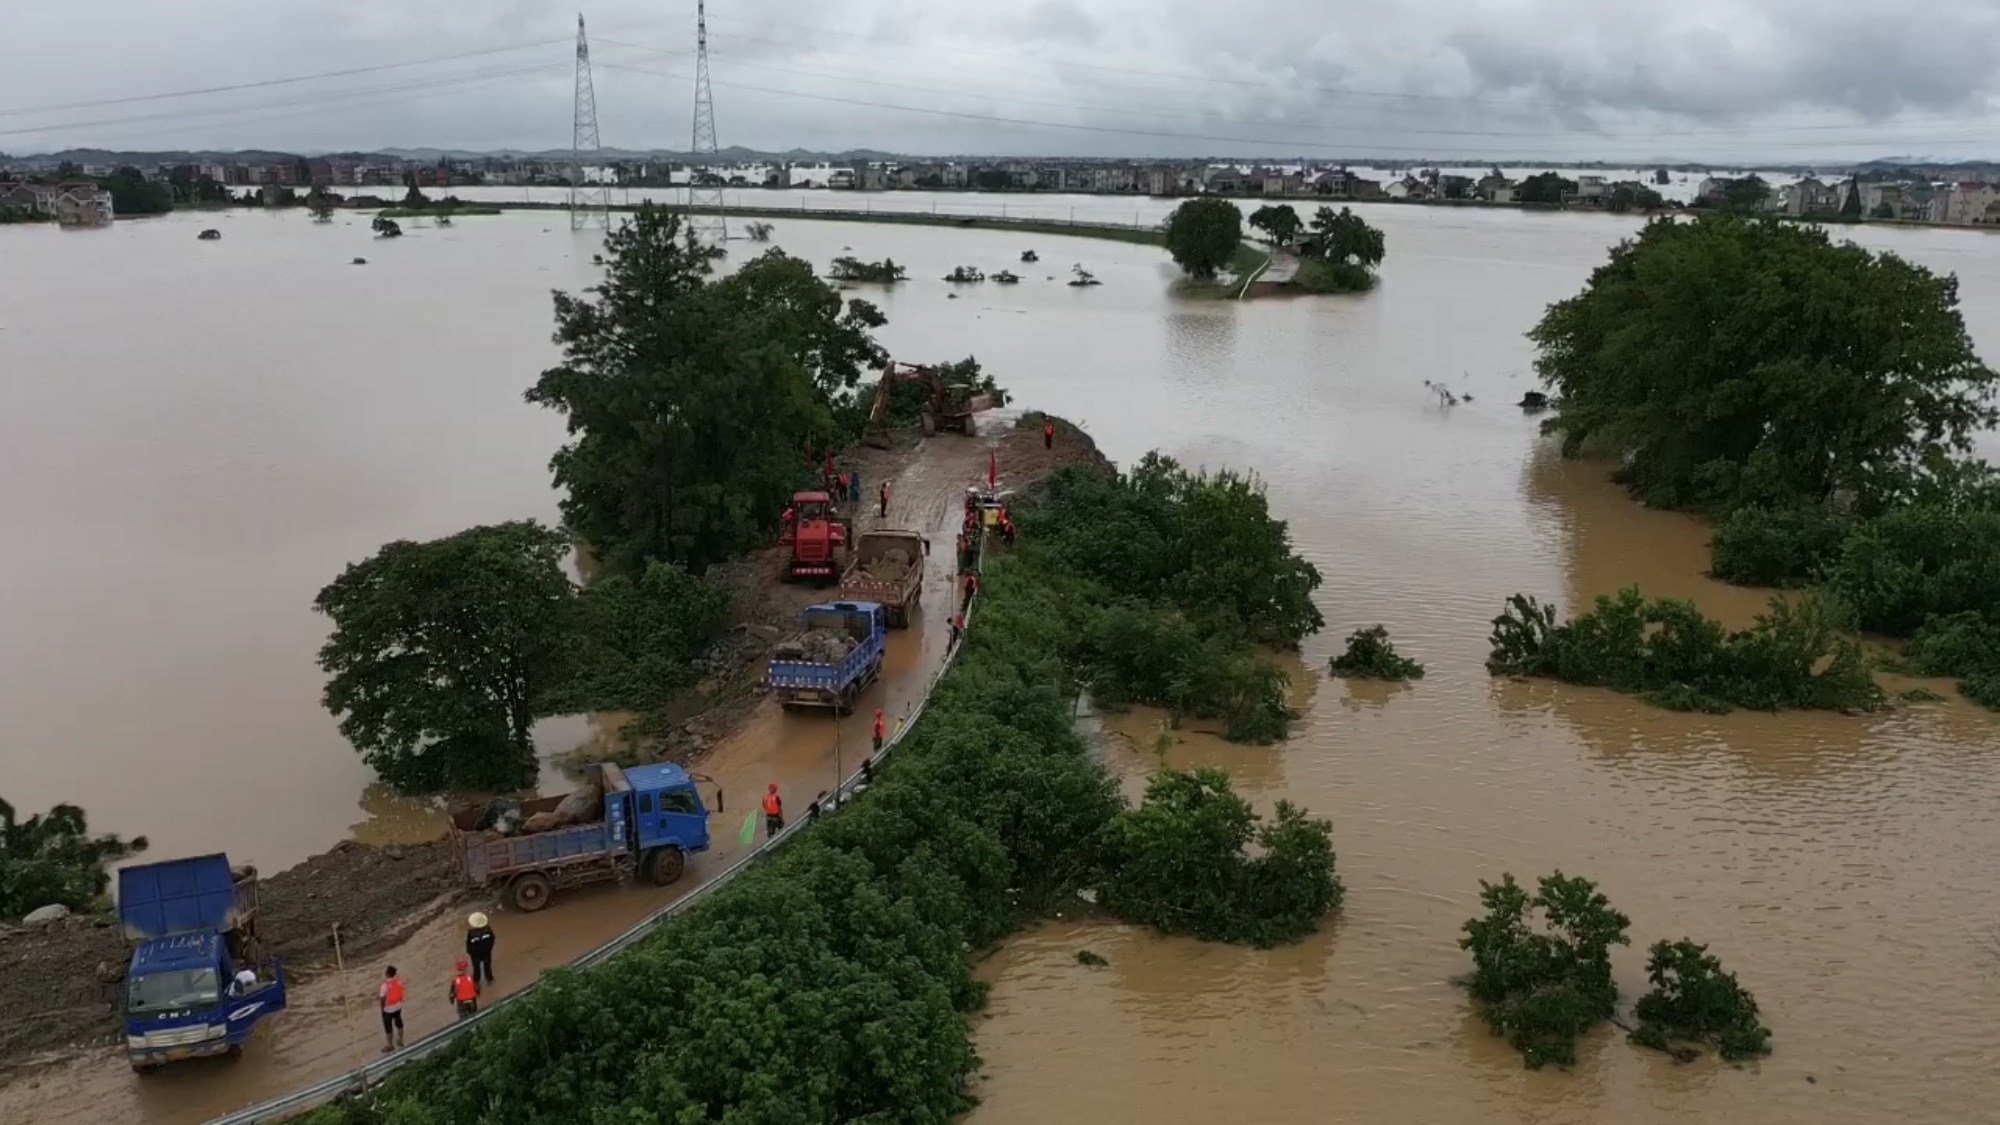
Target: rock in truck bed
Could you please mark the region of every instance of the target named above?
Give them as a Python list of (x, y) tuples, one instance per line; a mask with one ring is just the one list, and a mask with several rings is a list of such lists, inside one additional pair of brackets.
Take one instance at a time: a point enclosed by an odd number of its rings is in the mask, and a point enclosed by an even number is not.
[(836, 664), (847, 657), (856, 647), (853, 638), (843, 631), (836, 629), (812, 629), (780, 642), (772, 649), (772, 659), (778, 661), (801, 661), (817, 663)]

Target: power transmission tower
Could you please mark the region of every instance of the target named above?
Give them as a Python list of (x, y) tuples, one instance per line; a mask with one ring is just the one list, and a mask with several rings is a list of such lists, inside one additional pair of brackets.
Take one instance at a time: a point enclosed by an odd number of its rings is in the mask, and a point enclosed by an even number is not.
[[(601, 149), (592, 75), (583, 16), (579, 12), (576, 52), (574, 121), (572, 161), (569, 171), (570, 185), (569, 209), (572, 231), (593, 225), (606, 230), (609, 226), (610, 187), (603, 179), (603, 169), (598, 159)], [(597, 164), (599, 178), (596, 183), (586, 183), (586, 158)]]
[(706, 241), (719, 244), (728, 238), (721, 178), (713, 170), (718, 154), (706, 35), (705, 0), (697, 0), (697, 56), (688, 196), (688, 222), (691, 229)]

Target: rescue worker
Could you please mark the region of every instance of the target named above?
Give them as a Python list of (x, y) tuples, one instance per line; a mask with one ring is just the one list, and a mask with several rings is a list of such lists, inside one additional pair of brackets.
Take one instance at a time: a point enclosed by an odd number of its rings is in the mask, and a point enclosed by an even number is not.
[(778, 834), (784, 826), (782, 804), (776, 783), (771, 783), (763, 799), (762, 805), (765, 818), (767, 838)]
[(1001, 528), (1004, 544), (1010, 548), (1015, 544), (1016, 536), (1015, 527), (1010, 520), (1003, 520)]
[(968, 539), (962, 530), (955, 539), (955, 573), (963, 573), (966, 567), (968, 548)]
[(850, 486), (850, 479), (849, 474), (843, 472), (837, 475), (837, 487), (834, 493), (835, 500), (847, 500)]
[(858, 505), (862, 492), (862, 487), (858, 471), (850, 471), (848, 480), (849, 490), (846, 499)]
[(492, 959), (495, 937), (485, 913), (475, 912), (467, 918), (466, 952), (471, 966), (471, 975), (475, 984), (493, 983)]
[(886, 518), (888, 510), (890, 492), (888, 483), (884, 482), (879, 488), (879, 513), (882, 518)]
[(450, 997), (456, 1008), (458, 1019), (463, 1020), (469, 1018), (477, 1012), (479, 988), (477, 984), (467, 971), (468, 965), (466, 960), (460, 959), (455, 962), (456, 973), (450, 985)]
[(398, 977), (396, 967), (392, 965), (386, 968), (384, 979), (378, 991), (381, 1018), (385, 1036), (384, 1055), (404, 1045), (404, 1026), (402, 1012), (404, 1000), (404, 984)]
[(963, 614), (952, 617), (949, 627), (948, 651), (957, 645), (963, 630)]
[(882, 709), (876, 709), (874, 715), (872, 738), (873, 750), (879, 754), (885, 741), (886, 725)]
[(791, 507), (787, 507), (783, 512), (781, 516), (781, 522), (782, 528), (785, 532), (789, 532), (796, 518), (796, 511)]
[(977, 591), (978, 579), (976, 572), (968, 572), (965, 577), (964, 586), (964, 599), (963, 608), (968, 611)]

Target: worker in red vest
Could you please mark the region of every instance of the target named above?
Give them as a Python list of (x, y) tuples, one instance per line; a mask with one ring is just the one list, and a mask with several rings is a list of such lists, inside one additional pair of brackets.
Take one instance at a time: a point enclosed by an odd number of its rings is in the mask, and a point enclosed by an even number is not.
[(956, 646), (962, 634), (964, 627), (963, 614), (954, 615), (949, 624), (948, 650)]
[(1052, 449), (1055, 432), (1055, 428), (1052, 422), (1047, 422), (1044, 427), (1043, 433), (1045, 444), (1045, 449)]
[(879, 752), (882, 748), (885, 740), (886, 726), (882, 709), (876, 709), (874, 713), (873, 730), (873, 750)]
[(469, 1018), (477, 1012), (479, 988), (477, 983), (469, 973), (467, 960), (461, 959), (455, 963), (456, 974), (451, 983), (450, 994), (460, 1020)]
[(976, 572), (968, 572), (965, 577), (964, 586), (964, 609), (968, 610), (977, 591), (978, 579)]
[(396, 967), (392, 965), (385, 968), (385, 976), (378, 993), (382, 1023), (385, 1035), (383, 1053), (387, 1054), (402, 1046), (404, 1041), (402, 1011), (404, 1000), (404, 983), (398, 978)]
[(765, 817), (767, 837), (774, 836), (782, 830), (784, 824), (781, 800), (779, 796), (777, 783), (771, 783), (763, 799), (762, 806)]
[(1016, 539), (1016, 529), (1011, 520), (1003, 519), (1001, 526), (1003, 541), (1008, 547), (1012, 547)]

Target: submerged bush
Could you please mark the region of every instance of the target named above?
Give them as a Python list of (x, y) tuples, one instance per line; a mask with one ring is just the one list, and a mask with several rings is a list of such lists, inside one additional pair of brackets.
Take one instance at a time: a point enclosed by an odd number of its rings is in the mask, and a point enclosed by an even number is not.
[(1493, 624), (1488, 668), (1495, 673), (1548, 678), (1642, 695), (1655, 705), (1682, 710), (1725, 711), (1735, 706), (1770, 711), (1785, 709), (1872, 710), (1883, 706), (1886, 697), (1873, 679), (1860, 647), (1840, 633), (1841, 620), (1826, 602), (1810, 598), (1793, 601), (1775, 597), (1749, 630), (1732, 632), (1701, 614), (1692, 602), (1676, 599), (1649, 601), (1633, 586), (1613, 597), (1599, 596), (1592, 611), (1559, 625), (1554, 608), (1517, 593)]
[(1933, 616), (2000, 607), (2000, 511), (1925, 504), (1898, 509), (1858, 523), (1827, 575), (1827, 589), (1854, 609), (1860, 628), (1893, 636), (1911, 636)]
[(1423, 678), (1425, 670), (1421, 663), (1398, 654), (1390, 641), (1386, 627), (1379, 624), (1350, 633), (1345, 651), (1331, 659), (1328, 671), (1336, 677), (1398, 681)]
[(1815, 581), (1831, 562), (1838, 558), (1851, 525), (1819, 507), (1772, 509), (1754, 506), (1737, 510), (1717, 526), (1710, 543), (1712, 576), (1721, 581), (1737, 585), (1788, 587)]
[(1964, 612), (1931, 617), (1911, 638), (1905, 650), (1905, 658), (1912, 669), (1921, 675), (1970, 677), (1989, 671), (2000, 671), (2000, 618), (1969, 610)]
[(1614, 910), (1590, 880), (1566, 877), (1559, 871), (1541, 879), (1532, 897), (1507, 873), (1498, 885), (1482, 880), (1480, 898), (1487, 914), (1466, 921), (1460, 947), (1471, 952), (1475, 965), (1469, 988), (1485, 1023), (1494, 1034), (1506, 1037), (1532, 1070), (1552, 1063), (1573, 1065), (1577, 1037), (1613, 1014), (1618, 996), (1609, 961), (1610, 946), (1628, 944), (1629, 918)]
[(1292, 714), (1285, 694), (1289, 678), (1275, 665), (1203, 631), (1184, 617), (1125, 603), (1105, 609), (1089, 618), (1077, 655), (1088, 672), (1086, 680), (1095, 703), (1109, 709), (1121, 709), (1137, 702), (1165, 706), (1174, 718), (1224, 719), (1229, 740), (1265, 744), (1285, 737)]
[[(1100, 886), (1100, 902), (1115, 914), (1165, 933), (1267, 946), (1296, 940), (1316, 930), (1321, 917), (1339, 905), (1344, 891), (1336, 875), (1328, 821), (1310, 819), (1290, 802), (1279, 801), (1272, 821), (1265, 824), (1234, 791), (1226, 772), (1211, 767), (1185, 771), (1163, 769), (1152, 777), (1142, 806), (1120, 813), (1108, 829), (1105, 877)], [(1252, 859), (1246, 849), (1254, 838), (1264, 853)]]
[(1641, 1024), (1629, 1034), (1632, 1043), (1665, 1051), (1686, 1062), (1699, 1053), (1680, 1044), (1712, 1045), (1725, 1060), (1738, 1061), (1771, 1053), (1771, 1032), (1760, 1023), (1757, 1001), (1703, 946), (1685, 939), (1675, 942), (1658, 941), (1650, 948), (1647, 975), (1653, 989), (1638, 1000), (1634, 1012)]

